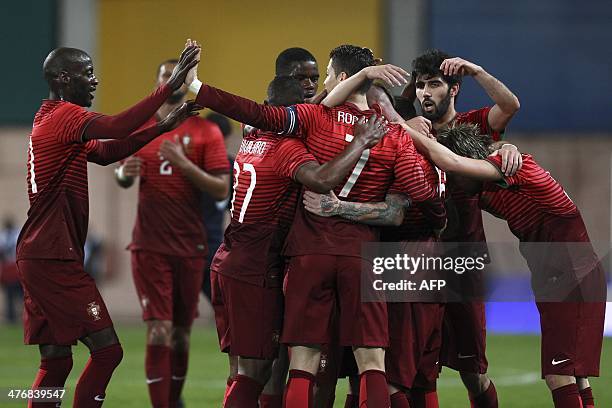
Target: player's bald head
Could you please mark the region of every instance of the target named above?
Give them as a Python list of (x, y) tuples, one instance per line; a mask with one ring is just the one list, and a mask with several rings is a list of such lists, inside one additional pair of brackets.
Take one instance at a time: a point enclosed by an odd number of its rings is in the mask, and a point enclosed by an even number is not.
[(55, 49), (49, 53), (43, 64), (43, 71), (46, 81), (51, 84), (53, 80), (57, 79), (62, 71), (69, 73), (77, 71), (86, 63), (91, 62), (91, 58), (86, 52), (79, 49), (66, 47), (61, 47)]

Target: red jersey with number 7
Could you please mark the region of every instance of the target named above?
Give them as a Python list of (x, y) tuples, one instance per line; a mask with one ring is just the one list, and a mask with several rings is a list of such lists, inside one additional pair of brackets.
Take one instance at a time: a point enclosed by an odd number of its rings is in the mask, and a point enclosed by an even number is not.
[[(329, 161), (341, 152), (353, 138), (353, 129), (355, 122), (364, 116), (368, 117), (376, 112), (372, 110), (361, 111), (354, 105), (349, 103), (332, 108), (321, 105), (301, 104), (289, 107), (277, 107), (262, 105), (203, 84), (196, 98), (197, 103), (211, 108), (236, 120), (264, 130), (303, 135), (307, 148), (321, 164)], [(342, 199), (359, 202), (376, 202), (384, 200), (387, 190), (394, 181), (413, 202), (420, 202), (433, 197), (434, 193), (426, 179), (416, 155), (416, 151), (410, 136), (398, 125), (391, 125), (388, 133), (374, 148), (366, 150), (352, 171), (333, 191)], [(352, 256), (361, 256), (361, 242), (378, 240), (378, 232), (376, 228), (363, 224), (355, 223), (340, 217), (321, 217), (304, 212), (302, 205), (298, 205), (297, 214), (287, 240), (286, 255), (324, 254)]]
[[(206, 234), (201, 214), (200, 201), (201, 193), (197, 187), (181, 173), (180, 169), (175, 168), (158, 152), (164, 140), (174, 141), (176, 136), (183, 146), (188, 159), (205, 171), (212, 174), (223, 174), (229, 172), (229, 162), (221, 131), (214, 123), (198, 117), (190, 117), (174, 130), (161, 135), (141, 149), (135, 154), (142, 159), (137, 217), (129, 250), (144, 250), (167, 255), (185, 257), (203, 257), (207, 255)], [(142, 126), (147, 127), (155, 123), (154, 117)]]

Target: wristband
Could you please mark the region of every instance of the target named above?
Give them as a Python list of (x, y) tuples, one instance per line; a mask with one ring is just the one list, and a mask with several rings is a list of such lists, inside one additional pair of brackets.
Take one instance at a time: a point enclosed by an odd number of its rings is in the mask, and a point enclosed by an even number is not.
[(511, 146), (515, 149), (518, 150), (517, 146), (514, 145), (509, 143), (505, 143), (499, 148), (502, 149), (506, 146)]
[(199, 92), (199, 91), (203, 84), (201, 84), (203, 83), (196, 78), (195, 78), (189, 86), (189, 90), (197, 95)]

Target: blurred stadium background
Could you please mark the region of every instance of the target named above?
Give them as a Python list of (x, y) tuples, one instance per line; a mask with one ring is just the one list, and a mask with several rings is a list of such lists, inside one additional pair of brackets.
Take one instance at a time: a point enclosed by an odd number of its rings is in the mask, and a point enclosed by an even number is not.
[[(0, 112), (0, 218), (13, 218), (19, 227), (24, 222), (28, 206), (25, 185), (27, 140), (33, 115), (47, 90), (41, 74), (42, 61), (50, 50), (60, 45), (84, 49), (92, 56), (99, 83), (93, 109), (112, 114), (137, 101), (154, 87), (156, 68), (160, 61), (178, 56), (187, 36), (204, 44), (199, 73), (203, 81), (260, 101), (273, 74), (276, 55), (285, 48), (297, 46), (309, 49), (318, 59), (322, 85), (330, 48), (345, 42), (369, 47), (386, 61), (409, 68), (412, 59), (425, 49), (435, 47), (477, 63), (505, 83), (519, 98), (522, 106), (504, 137), (531, 154), (560, 181), (581, 209), (591, 237), (600, 255), (608, 259), (612, 230), (612, 80), (610, 76), (612, 31), (612, 1), (592, 0), (586, 6), (572, 0), (517, 0), (510, 2), (478, 0), (355, 0), (348, 2), (317, 0), (301, 3), (265, 0), (259, 2), (191, 0), (24, 0), (0, 4), (0, 51), (5, 69)], [(114, 182), (111, 168), (90, 166), (90, 231), (103, 243), (105, 257), (98, 282), (124, 342), (133, 345), (112, 384), (120, 393), (143, 396), (139, 403), (124, 396), (110, 398), (105, 406), (146, 406), (145, 384), (141, 381), (144, 334), (126, 250), (135, 216), (137, 189), (121, 190)], [(505, 406), (547, 406), (550, 397), (538, 379), (538, 317), (531, 303), (490, 304), (488, 319), (492, 337), (490, 349), (493, 378), (505, 361), (507, 384), (500, 384), (500, 398)], [(225, 362), (216, 350), (210, 307), (203, 300), (194, 345), (203, 345), (192, 357), (192, 373), (185, 396), (197, 406), (214, 406), (224, 386)], [(21, 346), (20, 328), (1, 323), (6, 311), (4, 291), (0, 294), (0, 387), (30, 385), (37, 359), (35, 349)], [(602, 378), (595, 385), (602, 406), (612, 406), (612, 342), (607, 340), (604, 349)], [(472, 79), (465, 79), (458, 102), (458, 111), (490, 104), (487, 95)], [(516, 242), (504, 223), (485, 214), (488, 242)], [(466, 399), (455, 375), (445, 379), (450, 394), (440, 393), (444, 406), (465, 406)], [(228, 152), (234, 155), (240, 142), (236, 125), (234, 135), (228, 139)], [(512, 387), (532, 402), (510, 402)], [(612, 336), (612, 319), (608, 318), (605, 330)]]

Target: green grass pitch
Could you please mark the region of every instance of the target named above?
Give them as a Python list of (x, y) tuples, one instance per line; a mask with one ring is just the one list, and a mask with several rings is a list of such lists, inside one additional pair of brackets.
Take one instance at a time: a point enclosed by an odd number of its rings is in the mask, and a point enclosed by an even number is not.
[[(488, 338), (488, 354), (490, 365), (490, 374), (495, 382), (502, 407), (551, 407), (552, 403), (549, 392), (539, 375), (539, 339), (534, 336), (496, 336)], [(189, 374), (183, 396), (187, 407), (220, 407), (227, 374), (227, 359), (218, 349), (216, 333), (212, 327), (200, 326), (193, 329)], [(144, 376), (144, 325), (122, 325), (116, 327), (124, 348), (124, 359), (112, 378), (104, 407), (150, 407)], [(22, 328), (2, 326), (0, 330), (0, 389), (5, 394), (9, 388), (28, 389), (35, 375), (39, 360), (37, 347), (22, 345)], [(597, 407), (612, 407), (612, 338), (605, 341), (601, 367), (602, 377), (592, 381)], [(444, 408), (462, 408), (469, 407), (466, 394), (456, 373), (445, 369), (439, 381), (440, 406)], [(74, 350), (74, 368), (67, 382), (67, 399), (62, 406), (70, 408), (76, 379), (87, 359), (86, 347), (79, 345)], [(342, 379), (337, 390), (336, 407), (343, 407), (346, 384)], [(0, 396), (0, 407), (25, 406), (24, 402), (9, 402), (5, 396)]]

